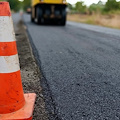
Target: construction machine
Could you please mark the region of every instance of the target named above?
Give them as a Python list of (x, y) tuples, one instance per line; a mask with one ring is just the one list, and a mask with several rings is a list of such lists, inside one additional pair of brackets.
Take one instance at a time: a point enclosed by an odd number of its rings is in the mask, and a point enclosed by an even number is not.
[(67, 11), (66, 13), (67, 4), (66, 0), (32, 0), (32, 4), (31, 15), (31, 21), (34, 22), (34, 21), (38, 23), (39, 24), (45, 23), (46, 21), (51, 22), (52, 22), (55, 21), (53, 22), (63, 25), (67, 24), (66, 23), (66, 19)]

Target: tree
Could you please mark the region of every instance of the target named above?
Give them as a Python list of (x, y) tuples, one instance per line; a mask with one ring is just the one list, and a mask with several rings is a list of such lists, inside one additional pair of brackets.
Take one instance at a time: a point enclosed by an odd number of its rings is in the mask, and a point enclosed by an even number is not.
[(89, 10), (90, 13), (97, 12), (102, 12), (103, 8), (104, 10), (104, 5), (102, 1), (100, 1), (96, 4), (94, 4), (94, 3), (90, 5)]
[(0, 0), (1, 1), (8, 1), (10, 5), (11, 9), (11, 10), (15, 11), (19, 11), (22, 7), (25, 11), (26, 9), (31, 7), (31, 0), (25, 0), (22, 2), (21, 2), (18, 0)]
[(16, 11), (17, 11), (21, 8), (20, 7), (21, 4), (19, 0), (0, 0), (1, 1), (5, 1), (9, 2), (11, 10)]
[(71, 11), (73, 8), (72, 4), (68, 3), (68, 7)]
[(118, 2), (119, 6), (119, 11), (120, 9), (120, 1)]
[(84, 5), (84, 2), (77, 2), (75, 5), (75, 10), (81, 13), (86, 13), (87, 9), (86, 5)]
[(24, 0), (23, 3), (23, 9), (26, 10), (26, 9), (31, 7), (31, 0)]
[(108, 11), (115, 10), (119, 9), (119, 5), (117, 1), (115, 0), (108, 0), (105, 5), (105, 11)]

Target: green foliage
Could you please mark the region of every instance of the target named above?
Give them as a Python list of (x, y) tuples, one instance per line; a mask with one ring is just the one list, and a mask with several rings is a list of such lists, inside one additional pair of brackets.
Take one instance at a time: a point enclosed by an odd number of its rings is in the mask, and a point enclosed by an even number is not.
[(24, 0), (23, 3), (23, 8), (26, 12), (26, 9), (31, 7), (31, 0)]
[[(115, 11), (119, 12), (120, 10), (120, 2), (118, 2), (115, 0), (107, 0), (107, 1), (104, 5), (101, 1), (101, 0), (96, 4), (92, 4), (88, 7), (83, 3), (85, 2), (80, 2), (82, 1), (75, 3), (77, 4), (73, 5), (69, 3), (68, 2), (68, 7), (71, 11), (72, 12), (74, 11), (75, 14), (77, 12), (82, 13), (113, 13), (111, 12), (115, 13)], [(19, 9), (24, 9), (26, 12), (26, 9), (31, 7), (31, 0), (25, 0), (22, 2), (21, 2), (18, 0), (0, 0), (1, 1), (8, 1), (10, 4), (11, 10), (15, 11), (19, 11)]]
[(21, 4), (21, 2), (17, 0), (5, 0), (9, 2), (11, 10), (15, 11), (19, 11)]
[(108, 12), (109, 11), (116, 10), (120, 9), (120, 3), (115, 0), (108, 0), (105, 5), (105, 9), (104, 10)]
[(68, 3), (68, 7), (71, 11), (73, 8), (72, 4)]
[(119, 13), (120, 9), (120, 1), (118, 2), (115, 0), (106, 0), (108, 1), (104, 4), (101, 0), (96, 4), (92, 3), (94, 4), (91, 4), (88, 8), (85, 4), (84, 6), (84, 2), (78, 2), (74, 5), (76, 6), (74, 6), (70, 4), (68, 4), (68, 8), (73, 11), (75, 12), (73, 13), (77, 12), (82, 13), (92, 13), (90, 14), (95, 13), (106, 13), (104, 14), (117, 13), (115, 12)]
[(90, 13), (97, 12), (101, 12), (104, 8), (104, 3), (103, 5), (102, 1), (99, 1), (97, 4), (93, 4), (89, 6), (89, 9), (88, 9)]
[(84, 2), (77, 2), (75, 5), (75, 10), (80, 13), (86, 13), (87, 9), (86, 5), (84, 5)]
[(31, 7), (31, 0), (25, 0), (22, 2), (21, 2), (18, 0), (0, 0), (1, 1), (8, 1), (10, 5), (11, 9), (12, 10), (16, 12), (20, 10), (21, 9), (27, 10), (26, 9)]
[(118, 2), (119, 8), (120, 11), (120, 1)]

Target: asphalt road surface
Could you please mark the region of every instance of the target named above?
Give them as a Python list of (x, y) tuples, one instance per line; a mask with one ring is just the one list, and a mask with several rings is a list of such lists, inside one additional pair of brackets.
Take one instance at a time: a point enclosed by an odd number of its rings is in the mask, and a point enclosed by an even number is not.
[(50, 120), (56, 120), (120, 120), (120, 30), (118, 30), (107, 28), (90, 25), (83, 24), (71, 22), (67, 22), (67, 25), (64, 27), (61, 26), (43, 25), (40, 26), (30, 22), (30, 15), (24, 15), (24, 20), (30, 37), (34, 52), (43, 76), (42, 85), (44, 91), (46, 91), (46, 96), (48, 93), (49, 98), (45, 97), (46, 101), (46, 106), (50, 114)]

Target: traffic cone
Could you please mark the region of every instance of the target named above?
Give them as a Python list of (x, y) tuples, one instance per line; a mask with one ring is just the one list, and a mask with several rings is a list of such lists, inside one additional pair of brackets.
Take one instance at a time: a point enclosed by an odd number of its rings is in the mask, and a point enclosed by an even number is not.
[(35, 93), (24, 94), (22, 85), (20, 72), (18, 56), (16, 44), (15, 37), (12, 20), (9, 4), (8, 2), (0, 2), (0, 120), (32, 120), (32, 114), (33, 112), (36, 95)]

